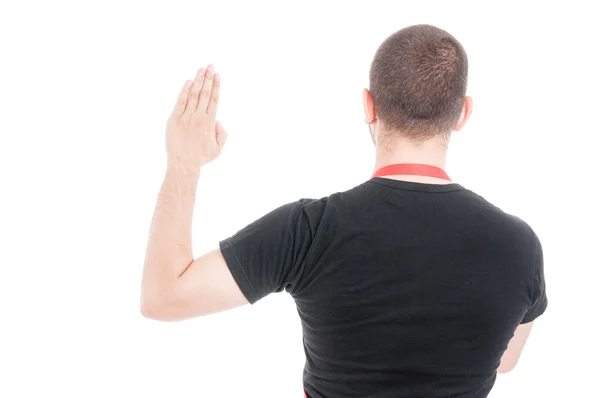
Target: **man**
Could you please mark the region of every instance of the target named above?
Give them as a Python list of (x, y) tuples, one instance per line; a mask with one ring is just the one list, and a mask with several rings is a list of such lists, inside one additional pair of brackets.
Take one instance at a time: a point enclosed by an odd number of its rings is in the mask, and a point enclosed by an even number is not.
[(376, 53), (370, 72), (370, 90), (363, 90), (364, 112), (376, 150), (375, 177), (352, 189), (316, 200), (303, 199), (280, 207), (220, 243), (219, 248), (193, 260), (191, 226), (197, 183), (202, 166), (218, 157), (228, 136), (215, 117), (221, 79), (212, 66), (200, 70), (193, 82), (186, 82), (167, 126), (168, 166), (152, 224), (143, 276), (141, 311), (148, 318), (171, 321), (210, 314), (254, 302), (273, 292), (288, 291), (295, 300), (302, 323), (306, 356), (304, 387), (307, 398), (364, 397), (487, 397), (498, 373), (514, 368), (534, 321), (547, 308), (541, 244), (529, 225), (497, 208), (478, 195), (451, 181), (444, 169), (450, 134), (464, 126), (472, 110), (472, 99), (466, 96), (468, 59), (460, 43), (447, 32), (425, 24), (402, 29), (385, 40)]

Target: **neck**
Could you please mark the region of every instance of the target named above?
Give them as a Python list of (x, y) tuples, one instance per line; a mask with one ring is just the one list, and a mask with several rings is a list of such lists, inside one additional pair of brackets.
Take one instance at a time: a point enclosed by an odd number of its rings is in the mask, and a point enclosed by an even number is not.
[[(445, 169), (448, 146), (448, 140), (441, 138), (436, 138), (420, 143), (400, 138), (395, 140), (393, 144), (376, 144), (376, 158), (374, 171), (378, 170), (379, 168), (393, 164), (410, 163), (424, 164), (438, 167)], [(386, 176), (386, 178), (415, 182), (439, 184), (447, 184), (449, 181), (432, 177), (411, 175), (398, 175), (396, 176)]]

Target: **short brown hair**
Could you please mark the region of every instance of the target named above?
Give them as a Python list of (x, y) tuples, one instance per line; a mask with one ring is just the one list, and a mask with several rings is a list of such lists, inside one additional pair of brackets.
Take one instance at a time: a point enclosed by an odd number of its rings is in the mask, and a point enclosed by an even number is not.
[(397, 131), (404, 136), (419, 141), (427, 140), (438, 134), (450, 133), (460, 117), (466, 93), (468, 72), (468, 61), (466, 53), (461, 44), (448, 32), (430, 25), (414, 25), (398, 31), (387, 38), (377, 50), (370, 69), (370, 90), (373, 96), (378, 118), (390, 133)]

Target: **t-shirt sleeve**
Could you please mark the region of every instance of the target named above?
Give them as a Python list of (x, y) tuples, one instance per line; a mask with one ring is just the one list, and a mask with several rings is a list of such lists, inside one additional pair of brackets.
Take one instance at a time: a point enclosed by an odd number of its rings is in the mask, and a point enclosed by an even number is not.
[(301, 277), (304, 265), (304, 260), (312, 242), (313, 234), (309, 220), (304, 210), (304, 206), (310, 199), (304, 199), (281, 206), (245, 227), (229, 238), (222, 240), (219, 244), (222, 254), (235, 280), (243, 293), (252, 305), (262, 298), (273, 292), (279, 292), (285, 289), (289, 292), (293, 292), (294, 287)]
[(537, 236), (535, 238), (535, 255), (533, 275), (531, 304), (522, 321), (521, 324), (529, 323), (533, 321), (545, 312), (548, 304), (545, 281), (544, 270), (543, 250), (540, 242)]

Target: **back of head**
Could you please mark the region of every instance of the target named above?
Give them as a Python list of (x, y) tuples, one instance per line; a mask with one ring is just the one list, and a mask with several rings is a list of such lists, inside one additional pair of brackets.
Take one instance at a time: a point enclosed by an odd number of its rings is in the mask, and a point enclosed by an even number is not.
[(370, 90), (372, 94), (378, 118), (390, 139), (396, 133), (415, 141), (424, 141), (439, 135), (448, 136), (456, 124), (461, 114), (466, 94), (468, 70), (468, 61), (466, 53), (461, 44), (448, 32), (430, 25), (416, 25), (402, 29), (388, 37), (381, 45), (377, 51), (370, 69)]

